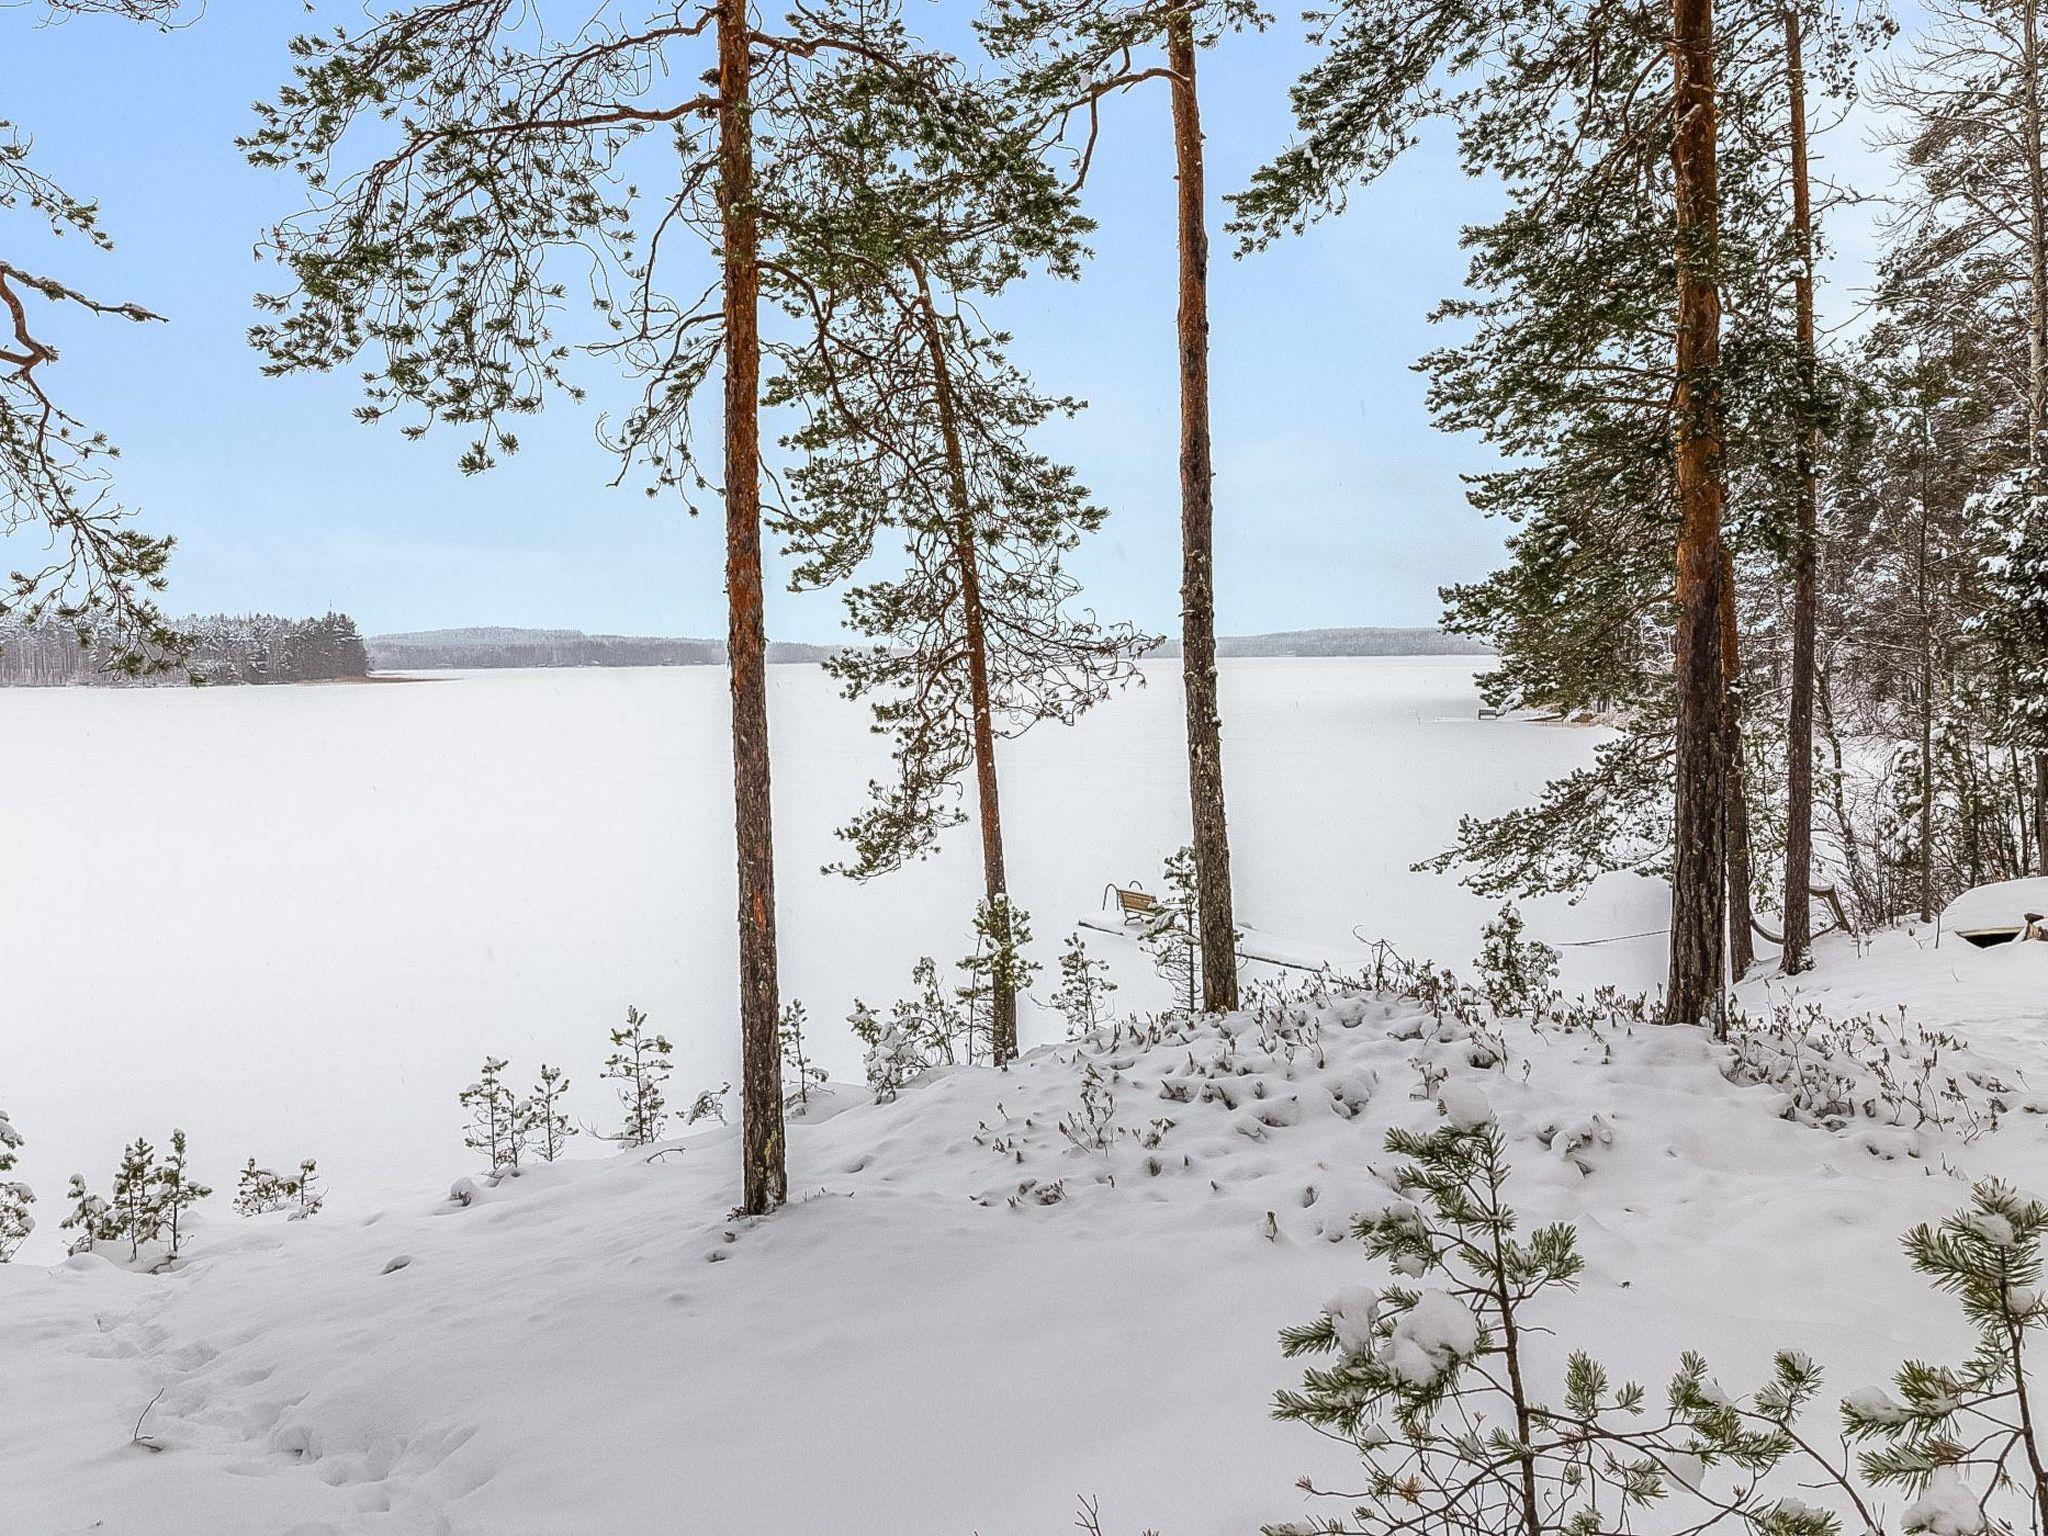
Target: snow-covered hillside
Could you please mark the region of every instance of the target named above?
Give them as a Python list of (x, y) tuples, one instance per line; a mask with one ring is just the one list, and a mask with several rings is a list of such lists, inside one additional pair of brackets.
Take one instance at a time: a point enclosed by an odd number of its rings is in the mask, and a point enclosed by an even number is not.
[[(1274, 1339), (1344, 1287), (1384, 1279), (1346, 1234), (1352, 1212), (1383, 1203), (1384, 1132), (1436, 1123), (1440, 1099), (1491, 1104), (1517, 1163), (1511, 1193), (1528, 1220), (1574, 1221), (1589, 1266), (1577, 1293), (1545, 1311), (1539, 1370), (1576, 1344), (1655, 1384), (1694, 1346), (1732, 1392), (1758, 1380), (1778, 1347), (1810, 1351), (1838, 1393), (1881, 1381), (1905, 1353), (1960, 1354), (1969, 1333), (1898, 1254), (1898, 1233), (1963, 1203), (1971, 1177), (1994, 1172), (2048, 1186), (2048, 1121), (2027, 1107), (2048, 1072), (2048, 944), (1977, 951), (1898, 933), (1862, 952), (1836, 937), (1798, 992), (1833, 1012), (1909, 1001), (1918, 1020), (1966, 1032), (1969, 1050), (1945, 1046), (1931, 1081), (1956, 1074), (1971, 1123), (1890, 1127), (1855, 1107), (1835, 1131), (1789, 1119), (1784, 1087), (1726, 1080), (1727, 1052), (1697, 1032), (1607, 1020), (1594, 1030), (1508, 1024), (1492, 1042), (1410, 1000), (1341, 988), (1205, 1025), (1135, 1024), (1032, 1052), (1010, 1070), (941, 1069), (882, 1105), (850, 1086), (791, 1128), (792, 1205), (761, 1223), (728, 1220), (737, 1156), (728, 1130), (637, 1153), (539, 1167), (457, 1204), (438, 1186), (369, 1214), (206, 1219), (177, 1272), (138, 1276), (96, 1257), (0, 1268), (0, 1325), (12, 1408), (0, 1425), (0, 1522), (10, 1534), (579, 1536), (596, 1532), (1052, 1533), (1069, 1528), (1078, 1496), (1099, 1497), (1105, 1531), (1220, 1536), (1307, 1513), (1297, 1475), (1345, 1486), (1346, 1456), (1307, 1431), (1268, 1420), (1270, 1393), (1299, 1376)], [(1751, 983), (1745, 1007), (1761, 1017), (1781, 987)]]

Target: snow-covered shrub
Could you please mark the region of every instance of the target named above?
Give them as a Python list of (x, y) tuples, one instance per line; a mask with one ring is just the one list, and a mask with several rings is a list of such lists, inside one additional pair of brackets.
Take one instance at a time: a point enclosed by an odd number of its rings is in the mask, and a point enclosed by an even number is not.
[(1968, 1140), (1994, 1127), (2013, 1100), (2014, 1090), (1994, 1074), (1967, 1061), (1967, 1044), (1953, 1033), (1930, 1029), (1910, 1018), (1905, 1009), (1835, 1018), (1813, 1003), (1779, 999), (1761, 1016), (1731, 1011), (1724, 1073), (1731, 1081), (1774, 1085), (1784, 1094), (1784, 1118), (1836, 1131), (1860, 1119), (1898, 1127), (1954, 1130)]
[(900, 1017), (885, 1019), (865, 1003), (857, 1000), (848, 1021), (853, 1033), (867, 1047), (864, 1059), (866, 1078), (877, 1103), (892, 1101), (908, 1081), (928, 1064)]
[(1525, 922), (1512, 902), (1507, 904), (1483, 928), (1481, 951), (1475, 962), (1481, 989), (1498, 1017), (1529, 1016), (1548, 1008), (1557, 997), (1558, 951), (1527, 935)]
[(910, 1079), (932, 1067), (987, 1059), (988, 1035), (978, 1031), (973, 1016), (961, 1009), (940, 982), (935, 960), (922, 956), (912, 970), (913, 995), (895, 1003), (886, 1021), (865, 1003), (857, 1001), (847, 1022), (866, 1047), (866, 1073), (878, 1103), (893, 1099)]
[(1067, 1038), (1071, 1040), (1092, 1033), (1108, 1021), (1111, 1011), (1108, 995), (1116, 990), (1116, 984), (1108, 978), (1108, 963), (1090, 957), (1079, 931), (1071, 933), (1058, 962), (1060, 982), (1051, 999), (1051, 1005), (1065, 1020)]
[(516, 1173), (530, 1130), (531, 1103), (518, 1097), (503, 1079), (506, 1059), (486, 1056), (478, 1079), (458, 1094), (459, 1103), (471, 1113), (464, 1137), (464, 1147), (485, 1154), (492, 1174), (507, 1171)]
[[(1671, 1529), (1700, 1529), (1726, 1515), (1765, 1536), (1833, 1536), (1832, 1516), (1757, 1491), (1761, 1478), (1798, 1449), (1786, 1429), (1819, 1388), (1818, 1371), (1800, 1355), (1779, 1354), (1771, 1380), (1747, 1402), (1732, 1399), (1710, 1380), (1705, 1360), (1688, 1352), (1670, 1383), (1663, 1412), (1649, 1411), (1640, 1385), (1613, 1382), (1589, 1353), (1571, 1350), (1560, 1381), (1538, 1380), (1527, 1343), (1546, 1293), (1574, 1287), (1583, 1265), (1572, 1226), (1557, 1223), (1522, 1237), (1503, 1190), (1509, 1175), (1505, 1137), (1476, 1092), (1457, 1099), (1446, 1091), (1446, 1123), (1431, 1133), (1391, 1130), (1386, 1148), (1409, 1161), (1386, 1177), (1391, 1197), (1382, 1209), (1358, 1216), (1354, 1230), (1368, 1252), (1402, 1277), (1396, 1284), (1350, 1288), (1328, 1301), (1315, 1321), (1282, 1333), (1287, 1354), (1334, 1356), (1276, 1399), (1275, 1414), (1352, 1443), (1363, 1463), (1362, 1487), (1339, 1495), (1302, 1483), (1311, 1494), (1349, 1504), (1345, 1512), (1268, 1526), (1268, 1534), (1417, 1532), (1417, 1536), (1586, 1536), (1621, 1531), (1654, 1504)], [(1740, 1469), (1736, 1487), (1703, 1495), (1704, 1471), (1719, 1463)]]
[(1076, 1149), (1089, 1152), (1103, 1152), (1110, 1147), (1116, 1136), (1116, 1096), (1101, 1072), (1092, 1062), (1083, 1062), (1079, 1105), (1060, 1118), (1057, 1128)]
[(571, 1084), (570, 1080), (561, 1069), (542, 1063), (539, 1069), (537, 1081), (528, 1100), (528, 1133), (541, 1160), (551, 1163), (560, 1155), (568, 1138), (577, 1132), (562, 1105)]
[(782, 1009), (778, 1023), (778, 1039), (783, 1071), (784, 1106), (799, 1116), (807, 1109), (811, 1093), (823, 1087), (828, 1074), (810, 1059), (804, 1033), (808, 1015), (801, 1001), (793, 1000)]
[(74, 1173), (69, 1179), (66, 1194), (71, 1210), (60, 1223), (60, 1229), (75, 1232), (66, 1252), (75, 1255), (93, 1250), (99, 1243), (116, 1241), (122, 1233), (109, 1200), (90, 1190), (83, 1175)]
[(1292, 986), (1284, 982), (1266, 982), (1249, 989), (1242, 1008), (1253, 1020), (1261, 1050), (1291, 1061), (1299, 1050), (1315, 1050), (1320, 1040), (1320, 1015), (1330, 1002), (1325, 978), (1318, 976), (1303, 986)]
[(719, 1089), (699, 1091), (684, 1116), (685, 1125), (693, 1125), (711, 1119), (719, 1124), (726, 1124), (725, 1100), (730, 1091), (730, 1083), (724, 1083)]
[(611, 1052), (600, 1078), (615, 1082), (627, 1118), (620, 1132), (609, 1138), (629, 1147), (643, 1146), (658, 1140), (667, 1117), (664, 1087), (671, 1072), (671, 1044), (663, 1035), (645, 1030), (646, 1016), (629, 1004), (625, 1029), (610, 1031)]
[[(1862, 1472), (1873, 1484), (1903, 1488), (1916, 1497), (1904, 1517), (1904, 1529), (1939, 1536), (1972, 1536), (1988, 1530), (2041, 1529), (2048, 1518), (2048, 1447), (2040, 1416), (2046, 1404), (2030, 1401), (2031, 1381), (2040, 1368), (2029, 1352), (2030, 1339), (2048, 1325), (2048, 1305), (2040, 1294), (2048, 1207), (1995, 1180), (1975, 1185), (1970, 1205), (1934, 1226), (1922, 1223), (1903, 1240), (1913, 1266), (1940, 1290), (1955, 1296), (1979, 1336), (1976, 1352), (1959, 1367), (1909, 1360), (1895, 1373), (1894, 1394), (1875, 1387), (1851, 1394), (1841, 1406), (1848, 1438), (1868, 1447), (1858, 1459)], [(2031, 1506), (2024, 1519), (1987, 1522), (1985, 1505), (1996, 1490), (2012, 1489)]]
[(318, 1212), (324, 1202), (324, 1194), (319, 1187), (316, 1162), (310, 1159), (302, 1161), (295, 1173), (282, 1174), (258, 1166), (252, 1156), (240, 1172), (232, 1209), (245, 1217), (281, 1210), (291, 1211), (290, 1219), (303, 1219)]
[[(36, 1200), (32, 1189), (24, 1182), (0, 1179), (0, 1262), (7, 1262), (34, 1229), (34, 1219), (28, 1207)], [(24, 1139), (12, 1124), (4, 1109), (0, 1109), (0, 1176), (11, 1172), (16, 1165)]]

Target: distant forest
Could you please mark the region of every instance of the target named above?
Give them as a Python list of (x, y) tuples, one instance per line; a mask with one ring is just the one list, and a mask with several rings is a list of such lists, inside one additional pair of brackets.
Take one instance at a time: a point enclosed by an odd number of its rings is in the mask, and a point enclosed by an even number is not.
[(332, 612), (316, 618), (290, 619), (271, 614), (197, 615), (180, 620), (176, 628), (190, 641), (181, 662), (153, 677), (133, 679), (116, 670), (117, 647), (67, 623), (53, 621), (0, 627), (0, 686), (133, 686), (197, 681), (213, 685), (290, 683), (364, 677), (369, 659), (353, 618)]
[[(1216, 653), (1223, 658), (1271, 657), (1359, 657), (1382, 656), (1492, 655), (1492, 648), (1482, 641), (1434, 628), (1341, 627), (1240, 636), (1219, 636)], [(1179, 656), (1179, 643), (1169, 640), (1153, 654), (1164, 656)]]
[[(680, 666), (725, 664), (725, 643), (710, 639), (594, 635), (571, 629), (533, 629), (491, 626), (376, 635), (366, 641), (371, 667), (378, 671), (525, 668)], [(833, 653), (838, 647), (770, 642), (769, 662), (816, 662)]]
[[(373, 671), (523, 668), (722, 665), (726, 658), (724, 643), (711, 639), (594, 635), (567, 629), (532, 629), (492, 626), (370, 636), (366, 643)], [(1492, 654), (1485, 643), (1432, 628), (1334, 628), (1219, 638), (1218, 653), (1225, 657), (1268, 657), (1470, 655)], [(840, 647), (770, 641), (767, 660), (772, 663), (820, 662)], [(1177, 657), (1178, 643), (1168, 642), (1151, 654)]]

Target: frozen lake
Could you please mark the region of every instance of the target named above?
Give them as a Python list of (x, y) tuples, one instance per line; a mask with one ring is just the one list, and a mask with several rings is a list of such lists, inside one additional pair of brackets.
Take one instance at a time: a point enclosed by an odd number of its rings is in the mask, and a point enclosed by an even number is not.
[[(42, 1196), (37, 1252), (53, 1237), (65, 1175), (77, 1168), (103, 1187), (126, 1139), (188, 1129), (199, 1175), (226, 1189), (242, 1160), (320, 1160), (338, 1208), (440, 1185), (467, 1168), (455, 1095), (487, 1051), (510, 1057), (518, 1083), (544, 1058), (570, 1070), (578, 1119), (610, 1125), (614, 1107), (596, 1072), (629, 1000), (677, 1043), (676, 1098), (737, 1076), (726, 679), (721, 668), (461, 673), (407, 684), (279, 688), (7, 691), (0, 698), (8, 750), (0, 763), (2, 1104), (29, 1140), (22, 1171)], [(1471, 658), (1240, 660), (1223, 664), (1226, 752), (1240, 921), (1341, 967), (1364, 957), (1352, 929), (1464, 969), (1493, 905), (1408, 865), (1445, 845), (1460, 813), (1503, 810), (1591, 755), (1590, 731), (1478, 719)], [(887, 772), (886, 744), (815, 666), (771, 669), (783, 994), (808, 1005), (818, 1054), (836, 1076), (858, 1076), (858, 1050), (841, 1022), (855, 996), (882, 1006), (901, 993), (919, 954), (950, 963), (966, 951), (980, 872), (972, 825), (954, 830), (941, 857), (862, 887), (820, 872), (870, 778)], [(1071, 729), (1044, 728), (1007, 747), (1002, 772), (1012, 880), (1049, 969), (1076, 917), (1096, 910), (1105, 882), (1138, 878), (1156, 890), (1161, 858), (1188, 837), (1176, 663)], [(1527, 907), (1535, 933), (1555, 943), (1662, 927), (1661, 888), (1622, 877), (1576, 907), (1549, 901)], [(1661, 939), (1566, 950), (1567, 983), (1660, 981)], [(1121, 1005), (1161, 1006), (1166, 990), (1122, 939), (1089, 936), (1118, 966)], [(1024, 1046), (1056, 1036), (1058, 1019), (1026, 1004)]]

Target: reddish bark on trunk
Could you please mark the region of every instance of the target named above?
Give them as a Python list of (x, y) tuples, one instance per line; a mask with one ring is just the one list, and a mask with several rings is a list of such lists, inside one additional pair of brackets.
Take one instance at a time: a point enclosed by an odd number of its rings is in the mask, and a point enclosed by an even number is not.
[(727, 541), (726, 573), (738, 887), (739, 995), (743, 1053), (742, 1213), (763, 1215), (786, 1197), (784, 1130), (778, 1035), (778, 993), (759, 488), (759, 227), (754, 200), (751, 119), (751, 35), (746, 0), (718, 0), (719, 192), (723, 230), (723, 305), (726, 367), (724, 493)]
[(1722, 583), (1721, 518), (1724, 489), (1718, 384), (1720, 303), (1715, 266), (1717, 182), (1712, 0), (1672, 0), (1675, 128), (1673, 140), (1678, 281), (1674, 403), (1676, 486), (1680, 528), (1676, 551), (1676, 809), (1667, 1018), (1675, 1022), (1709, 1022), (1722, 1031), (1726, 867), (1723, 726), (1724, 666), (1720, 626)]
[(1183, 680), (1185, 693), (1194, 857), (1200, 910), (1195, 916), (1202, 960), (1202, 1006), (1212, 1012), (1238, 1007), (1236, 939), (1221, 756), (1221, 733), (1214, 623), (1213, 492), (1208, 369), (1207, 239), (1204, 204), (1204, 171), (1192, 20), (1182, 9), (1168, 22), (1167, 41), (1178, 192), (1179, 301), (1178, 318), (1181, 430)]

